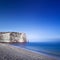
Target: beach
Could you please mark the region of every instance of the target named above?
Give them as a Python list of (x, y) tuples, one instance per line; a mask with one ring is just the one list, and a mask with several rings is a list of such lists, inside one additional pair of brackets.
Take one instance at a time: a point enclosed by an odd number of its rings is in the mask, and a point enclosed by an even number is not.
[(18, 48), (9, 44), (0, 43), (0, 60), (56, 60), (56, 59), (51, 57), (40, 54), (27, 50), (22, 48)]

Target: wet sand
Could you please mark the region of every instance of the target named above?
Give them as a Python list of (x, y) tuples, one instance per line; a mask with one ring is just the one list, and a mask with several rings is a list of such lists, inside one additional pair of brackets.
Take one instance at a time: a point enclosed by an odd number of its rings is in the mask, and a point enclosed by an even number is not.
[(0, 60), (57, 60), (55, 58), (51, 58), (47, 56), (33, 52), (25, 49), (19, 48), (16, 47), (11, 45), (7, 44), (0, 43)]

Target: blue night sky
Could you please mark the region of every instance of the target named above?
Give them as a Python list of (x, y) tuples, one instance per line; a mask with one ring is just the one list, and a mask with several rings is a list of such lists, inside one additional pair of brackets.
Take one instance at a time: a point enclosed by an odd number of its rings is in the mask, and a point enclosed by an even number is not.
[(27, 35), (27, 39), (29, 39), (31, 41), (50, 41), (46, 39), (60, 39), (60, 0), (0, 0), (0, 31), (12, 31), (21, 32), (25, 32)]

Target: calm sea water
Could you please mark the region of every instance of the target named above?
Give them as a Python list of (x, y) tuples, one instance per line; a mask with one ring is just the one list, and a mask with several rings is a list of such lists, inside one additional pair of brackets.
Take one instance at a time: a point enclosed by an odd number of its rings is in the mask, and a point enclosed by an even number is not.
[(23, 44), (18, 43), (12, 44), (12, 45), (25, 48), (30, 50), (38, 52), (47, 54), (55, 56), (60, 57), (60, 42), (31, 42)]

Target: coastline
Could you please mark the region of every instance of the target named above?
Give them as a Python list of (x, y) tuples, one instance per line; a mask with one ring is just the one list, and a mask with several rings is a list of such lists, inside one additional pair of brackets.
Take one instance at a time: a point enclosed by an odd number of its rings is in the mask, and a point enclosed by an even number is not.
[(30, 48), (19, 47), (14, 45), (14, 47), (19, 48), (30, 51), (34, 53), (38, 54), (49, 57), (49, 58), (53, 58), (57, 60), (60, 60), (60, 57), (52, 55), (48, 54), (50, 53), (46, 53), (44, 52), (48, 52), (50, 51), (46, 51), (44, 50), (39, 52), (35, 50), (29, 49)]
[(15, 46), (9, 45), (11, 44), (6, 44), (0, 43), (0, 60), (4, 59), (2, 60), (9, 60), (7, 59), (12, 60), (57, 60), (57, 59), (44, 55), (43, 55), (39, 53), (34, 52), (27, 49), (22, 48), (18, 48)]

